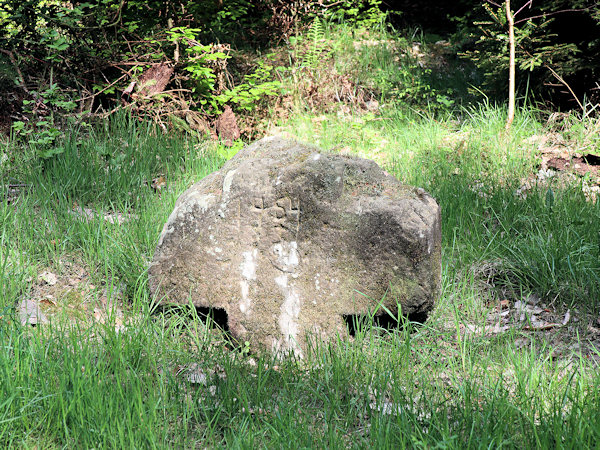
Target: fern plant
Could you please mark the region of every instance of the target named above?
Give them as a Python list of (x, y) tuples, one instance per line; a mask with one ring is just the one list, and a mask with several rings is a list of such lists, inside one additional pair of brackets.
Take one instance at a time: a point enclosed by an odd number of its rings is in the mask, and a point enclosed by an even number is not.
[(307, 33), (308, 47), (302, 59), (301, 65), (304, 67), (315, 68), (325, 50), (324, 40), (325, 32), (324, 27), (321, 21), (318, 17), (315, 17)]

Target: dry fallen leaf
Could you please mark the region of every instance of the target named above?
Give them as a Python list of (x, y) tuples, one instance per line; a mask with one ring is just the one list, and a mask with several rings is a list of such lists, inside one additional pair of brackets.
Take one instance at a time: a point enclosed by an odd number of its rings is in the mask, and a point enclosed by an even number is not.
[(115, 330), (116, 332), (120, 332), (124, 331), (125, 327), (123, 323), (123, 321), (121, 317), (117, 316), (114, 321), (115, 323)]
[(498, 303), (500, 304), (496, 306), (496, 311), (498, 311), (498, 312), (509, 308), (509, 301), (507, 300), (502, 300)]
[(81, 282), (81, 279), (75, 278), (69, 278), (67, 284), (70, 286), (75, 286)]
[(53, 296), (49, 295), (47, 295), (47, 296), (39, 301), (40, 304), (44, 304), (48, 306), (57, 306), (57, 304), (54, 300)]
[(96, 308), (94, 308), (93, 316), (96, 321), (102, 324), (104, 324), (106, 315), (100, 309)]
[(484, 326), (482, 327), (471, 324), (459, 325), (465, 334), (479, 334), (481, 335), (496, 334), (504, 332), (511, 328), (507, 325), (502, 326), (498, 323), (493, 326)]
[(562, 324), (558, 323), (537, 322), (529, 326), (525, 326), (524, 325), (523, 330), (534, 331), (543, 331), (558, 327), (562, 327)]
[(570, 320), (571, 316), (570, 314), (570, 310), (567, 310), (567, 311), (562, 322), (563, 327), (564, 326), (567, 325), (567, 324)]
[(153, 179), (152, 182), (151, 186), (154, 190), (159, 191), (165, 186), (166, 186), (166, 181), (164, 177), (160, 176)]

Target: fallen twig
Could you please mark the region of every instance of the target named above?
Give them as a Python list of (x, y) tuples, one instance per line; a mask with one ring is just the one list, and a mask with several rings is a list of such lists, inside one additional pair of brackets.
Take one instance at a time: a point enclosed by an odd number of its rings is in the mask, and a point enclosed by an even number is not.
[(559, 323), (545, 323), (545, 324), (534, 326), (527, 326), (523, 327), (523, 330), (530, 331), (543, 331), (555, 328), (559, 328), (564, 326), (563, 325)]
[(79, 101), (87, 100), (87, 99), (96, 97), (99, 94), (105, 91), (120, 81), (128, 75), (130, 73), (126, 73), (111, 83), (106, 86), (102, 89), (101, 90), (87, 96), (80, 98)]

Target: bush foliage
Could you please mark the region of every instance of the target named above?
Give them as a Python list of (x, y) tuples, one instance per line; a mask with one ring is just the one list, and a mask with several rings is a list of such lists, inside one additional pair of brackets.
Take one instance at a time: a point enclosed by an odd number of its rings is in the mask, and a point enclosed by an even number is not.
[[(450, 43), (453, 49), (474, 64), (479, 74), (469, 81), (478, 92), (500, 100), (506, 93), (507, 53), (506, 22), (501, 2), (460, 0), (457, 5), (434, 1), (426, 5), (406, 0), (391, 7), (380, 0), (304, 0), (289, 2), (282, 0), (133, 1), (104, 0), (100, 2), (64, 2), (57, 0), (0, 0), (0, 107), (7, 115), (0, 123), (5, 131), (10, 128), (23, 140), (41, 146), (54, 142), (62, 127), (88, 112), (111, 112), (124, 107), (141, 116), (147, 116), (161, 123), (177, 122), (183, 128), (201, 131), (229, 104), (235, 112), (248, 112), (263, 104), (262, 99), (281, 94), (275, 70), (261, 55), (262, 49), (288, 42), (301, 31), (331, 21), (342, 22), (367, 31), (386, 22), (388, 14), (407, 23), (417, 18), (433, 31), (454, 35)], [(585, 0), (537, 2), (518, 0), (511, 3), (516, 16), (518, 78), (522, 97), (533, 93), (536, 99), (552, 100), (568, 107), (597, 100), (600, 71), (596, 56), (600, 49), (600, 5)], [(404, 72), (401, 65), (397, 76), (384, 75), (401, 81), (388, 89), (421, 96), (435, 108), (456, 106), (449, 91), (428, 91), (430, 84), (415, 88), (415, 77)], [(135, 82), (159, 83), (147, 75), (148, 70), (162, 63), (174, 71), (164, 76), (166, 84), (159, 95), (149, 95)], [(435, 81), (437, 71), (415, 60), (415, 70), (429, 73), (428, 77)], [(306, 65), (316, 66), (318, 54), (310, 52)], [(255, 58), (241, 57), (244, 50)]]

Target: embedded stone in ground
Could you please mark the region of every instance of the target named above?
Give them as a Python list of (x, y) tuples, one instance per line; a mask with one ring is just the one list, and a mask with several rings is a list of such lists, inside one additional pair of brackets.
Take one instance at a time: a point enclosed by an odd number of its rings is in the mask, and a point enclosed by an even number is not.
[(280, 138), (265, 138), (243, 149), (220, 169), (198, 182), (180, 196), (162, 231), (149, 272), (150, 292), (163, 303), (192, 303), (198, 307), (220, 308), (226, 311), (230, 333), (241, 341), (248, 341), (253, 349), (267, 348), (278, 354), (290, 352), (302, 357), (311, 338), (325, 341), (348, 334), (343, 316), (386, 312), (425, 315), (432, 309), (440, 288), (441, 248), (440, 208), (432, 197), (422, 190), (406, 186), (384, 171), (372, 161), (322, 152), (316, 148)]

